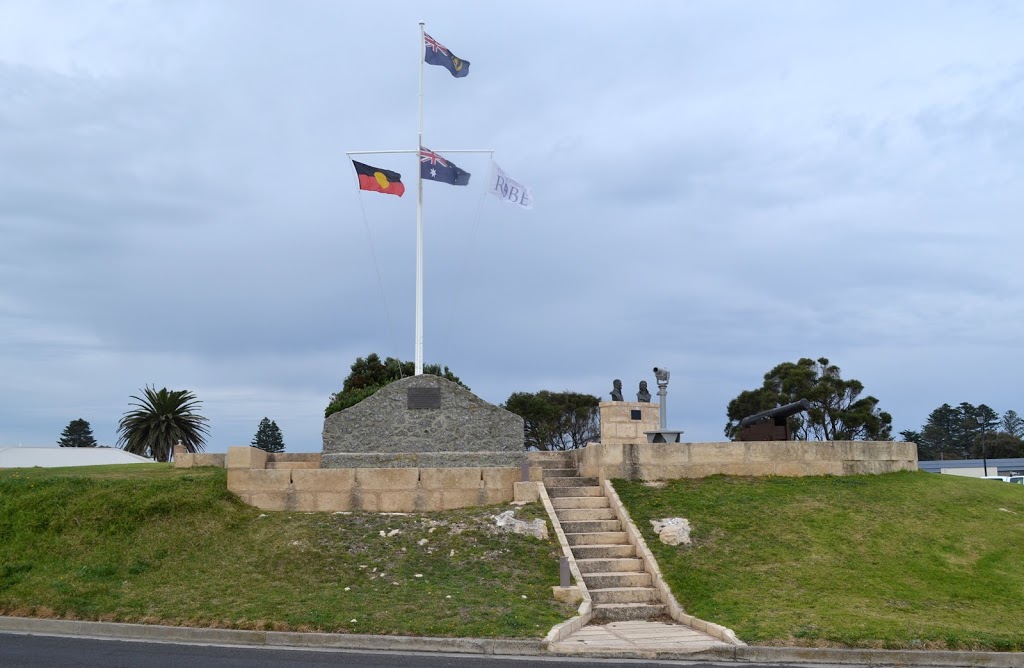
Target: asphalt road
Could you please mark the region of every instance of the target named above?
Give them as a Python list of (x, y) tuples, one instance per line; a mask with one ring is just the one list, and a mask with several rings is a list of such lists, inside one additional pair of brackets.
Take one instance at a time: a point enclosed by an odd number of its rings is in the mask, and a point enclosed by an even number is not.
[[(603, 668), (649, 666), (711, 666), (738, 665), (682, 662), (656, 662), (637, 660), (581, 660), (553, 658), (407, 653), (381, 653), (196, 645), (28, 635), (0, 633), (0, 665), (4, 668), (207, 668), (312, 668), (316, 667), (377, 668), (407, 667), (433, 668)], [(746, 668), (757, 668), (758, 664), (743, 663)], [(779, 664), (773, 664), (771, 668), (781, 668)]]

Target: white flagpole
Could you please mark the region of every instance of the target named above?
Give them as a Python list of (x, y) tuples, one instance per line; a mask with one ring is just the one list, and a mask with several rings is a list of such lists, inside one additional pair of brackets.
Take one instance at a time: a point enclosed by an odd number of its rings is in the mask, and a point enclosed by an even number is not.
[(424, 33), (424, 22), (420, 21), (419, 65), (418, 124), (418, 136), (416, 165), (417, 177), (417, 229), (416, 266), (416, 310), (415, 333), (415, 375), (423, 375), (423, 232), (422, 219), (423, 187), (419, 153), (423, 144), (423, 79), (425, 46)]

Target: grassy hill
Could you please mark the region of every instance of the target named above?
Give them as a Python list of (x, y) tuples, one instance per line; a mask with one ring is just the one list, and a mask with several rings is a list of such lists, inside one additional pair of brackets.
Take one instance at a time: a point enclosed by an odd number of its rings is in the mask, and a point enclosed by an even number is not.
[[(17, 469), (0, 471), (0, 614), (237, 628), (470, 637), (540, 637), (575, 611), (553, 602), (550, 587), (558, 582), (557, 542), (492, 532), (492, 516), (508, 506), (414, 515), (271, 513), (246, 506), (227, 490), (224, 469), (177, 469), (157, 464), (56, 469)], [(544, 516), (537, 503), (516, 511), (519, 518)]]
[[(0, 471), (0, 614), (220, 627), (440, 636), (536, 637), (575, 612), (552, 601), (549, 587), (558, 581), (556, 543), (491, 531), (492, 516), (506, 507), (412, 515), (269, 513), (243, 505), (227, 491), (223, 469), (174, 469), (164, 464)], [(916, 472), (879, 476), (792, 478), (715, 478), (669, 482), (661, 487), (616, 480), (616, 488), (646, 537), (676, 595), (690, 613), (732, 627), (743, 640), (754, 644), (1024, 650), (1024, 486)], [(693, 524), (693, 546), (669, 547), (656, 540), (649, 519), (684, 516)], [(525, 519), (544, 515), (535, 503), (516, 512)]]
[[(657, 558), (664, 575), (687, 612), (732, 628), (747, 643), (781, 645), (1024, 650), (1024, 486), (928, 473), (899, 473), (875, 476), (787, 478), (740, 478), (719, 476), (700, 480), (680, 480), (656, 488), (639, 482), (614, 481), (615, 487)], [(659, 542), (649, 520), (677, 516), (690, 520), (693, 545), (670, 547)]]

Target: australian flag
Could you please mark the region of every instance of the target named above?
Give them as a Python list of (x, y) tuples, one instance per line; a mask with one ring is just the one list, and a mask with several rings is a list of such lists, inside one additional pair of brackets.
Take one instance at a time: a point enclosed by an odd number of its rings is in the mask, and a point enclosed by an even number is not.
[(448, 160), (428, 149), (420, 147), (421, 177), (425, 179), (445, 182), (452, 185), (463, 186), (468, 185), (470, 177), (469, 173), (461, 169)]
[(426, 63), (445, 67), (454, 77), (459, 78), (467, 76), (469, 72), (470, 62), (458, 58), (436, 40), (424, 32), (425, 52), (424, 59)]

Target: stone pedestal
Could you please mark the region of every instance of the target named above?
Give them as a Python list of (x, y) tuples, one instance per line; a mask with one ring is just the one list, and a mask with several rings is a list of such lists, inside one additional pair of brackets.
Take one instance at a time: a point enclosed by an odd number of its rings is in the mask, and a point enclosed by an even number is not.
[(614, 445), (623, 444), (646, 443), (647, 439), (645, 432), (659, 429), (660, 408), (658, 404), (637, 402), (609, 402), (600, 402), (599, 407), (601, 443)]

